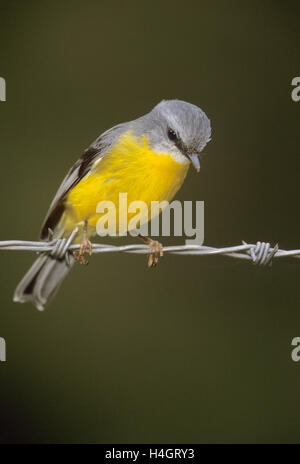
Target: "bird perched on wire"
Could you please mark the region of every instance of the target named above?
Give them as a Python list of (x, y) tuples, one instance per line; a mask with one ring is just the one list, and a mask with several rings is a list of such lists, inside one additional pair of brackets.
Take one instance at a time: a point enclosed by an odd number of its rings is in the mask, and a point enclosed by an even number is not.
[[(135, 120), (117, 125), (100, 135), (85, 152), (69, 171), (55, 195), (43, 224), (41, 234), (41, 240), (68, 238), (76, 226), (79, 231), (73, 243), (80, 243), (80, 249), (67, 259), (47, 254), (39, 256), (17, 287), (14, 296), (14, 302), (33, 302), (40, 311), (54, 295), (62, 281), (76, 260), (85, 264), (84, 254), (87, 250), (92, 254), (92, 245), (89, 239), (96, 234), (96, 225), (100, 215), (97, 211), (97, 206), (100, 201), (110, 200), (117, 205), (120, 191), (128, 194), (128, 201), (143, 201), (147, 206), (153, 201), (171, 201), (185, 179), (190, 163), (200, 172), (199, 155), (210, 139), (211, 133), (210, 122), (206, 115), (199, 107), (180, 100), (161, 101), (147, 114)], [(149, 244), (148, 266), (155, 266), (163, 252), (161, 244), (146, 237), (139, 237)]]

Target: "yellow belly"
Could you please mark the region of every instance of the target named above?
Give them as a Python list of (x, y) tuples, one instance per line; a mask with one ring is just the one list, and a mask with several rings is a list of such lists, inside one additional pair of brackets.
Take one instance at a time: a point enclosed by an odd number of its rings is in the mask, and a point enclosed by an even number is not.
[[(102, 201), (110, 201), (115, 204), (116, 210), (117, 228), (119, 213), (119, 193), (127, 193), (127, 202), (142, 201), (146, 204), (150, 213), (151, 201), (171, 201), (183, 182), (188, 170), (189, 163), (177, 163), (170, 154), (156, 153), (150, 149), (145, 136), (140, 141), (130, 133), (125, 133), (104, 157), (99, 162), (95, 164), (90, 174), (81, 180), (70, 192), (66, 200), (66, 209), (62, 219), (62, 227), (65, 235), (69, 235), (76, 225), (82, 225), (84, 221), (88, 221), (88, 232), (90, 236), (96, 234), (96, 225), (101, 216), (96, 210), (98, 203)], [(130, 212), (127, 217), (128, 224), (134, 214)], [(142, 222), (149, 220), (150, 216), (144, 218)]]

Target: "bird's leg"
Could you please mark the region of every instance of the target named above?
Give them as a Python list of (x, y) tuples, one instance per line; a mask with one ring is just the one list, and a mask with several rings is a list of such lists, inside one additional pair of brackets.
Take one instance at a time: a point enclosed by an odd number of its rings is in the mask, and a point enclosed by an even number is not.
[(162, 244), (157, 241), (150, 239), (152, 238), (145, 237), (138, 233), (138, 237), (142, 240), (149, 245), (148, 263), (148, 267), (154, 267), (158, 264), (159, 258), (159, 257), (163, 257), (163, 248)]
[(79, 250), (75, 250), (73, 253), (76, 260), (82, 264), (87, 265), (88, 261), (85, 260), (84, 255), (87, 249), (90, 257), (92, 254), (92, 244), (88, 237), (87, 233), (87, 229), (88, 221), (84, 222), (83, 230), (83, 234), (82, 239)]

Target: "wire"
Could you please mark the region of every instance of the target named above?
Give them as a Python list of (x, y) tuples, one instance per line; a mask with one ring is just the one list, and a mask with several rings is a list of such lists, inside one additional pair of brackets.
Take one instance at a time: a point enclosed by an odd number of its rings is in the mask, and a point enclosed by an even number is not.
[[(222, 255), (238, 259), (251, 261), (254, 265), (271, 265), (273, 260), (279, 258), (300, 258), (300, 250), (280, 250), (277, 244), (273, 247), (267, 242), (258, 242), (255, 244), (249, 244), (243, 241), (241, 245), (219, 248), (209, 246), (197, 245), (187, 245), (165, 246), (163, 248), (164, 253), (170, 253), (180, 255), (192, 255), (203, 256)], [(79, 248), (81, 244), (71, 244), (79, 229), (74, 229), (69, 238), (58, 239), (46, 242), (40, 242), (16, 240), (4, 241), (0, 241), (0, 250), (21, 251), (32, 251), (38, 253), (47, 253), (58, 259), (64, 258), (68, 261), (68, 255)], [(149, 246), (141, 244), (118, 246), (93, 243), (93, 254), (119, 252), (141, 254), (149, 254)]]

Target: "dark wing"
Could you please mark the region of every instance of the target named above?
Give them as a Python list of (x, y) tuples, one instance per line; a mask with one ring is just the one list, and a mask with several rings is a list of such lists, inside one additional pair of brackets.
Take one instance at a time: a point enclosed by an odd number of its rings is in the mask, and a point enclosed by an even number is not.
[(54, 231), (61, 218), (65, 208), (65, 200), (68, 193), (73, 187), (79, 183), (88, 172), (98, 155), (101, 157), (101, 151), (95, 148), (91, 147), (85, 151), (83, 155), (74, 165), (69, 171), (58, 190), (51, 204), (48, 212), (43, 224), (40, 237), (43, 240), (47, 239), (49, 235), (49, 229)]
[(87, 149), (79, 160), (72, 167), (67, 174), (59, 188), (51, 204), (48, 212), (43, 224), (41, 234), (40, 236), (43, 241), (49, 238), (49, 230), (54, 231), (61, 218), (65, 208), (65, 202), (68, 192), (83, 179), (93, 166), (96, 160), (103, 158), (115, 140), (125, 130), (127, 123), (123, 123), (110, 129), (103, 134)]

